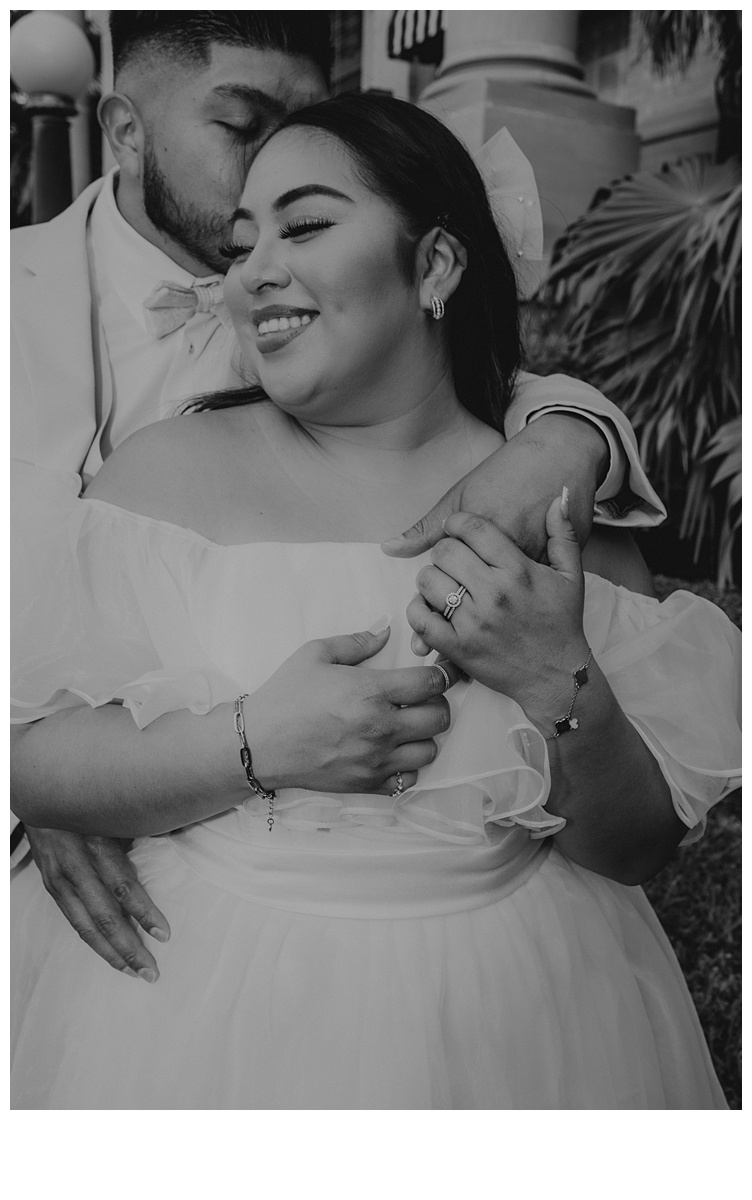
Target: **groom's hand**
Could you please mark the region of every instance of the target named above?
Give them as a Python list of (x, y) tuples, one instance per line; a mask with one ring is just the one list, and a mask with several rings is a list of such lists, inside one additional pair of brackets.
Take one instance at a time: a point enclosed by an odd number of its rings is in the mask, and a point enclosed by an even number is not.
[(115, 969), (154, 982), (159, 974), (156, 961), (143, 944), (131, 921), (131, 917), (147, 932), (160, 941), (169, 940), (169, 924), (139, 882), (134, 868), (125, 851), (129, 843), (117, 839), (95, 836), (85, 836), (60, 830), (31, 828), (27, 826), (26, 831), (34, 860), (40, 871), (46, 888), (72, 926), (87, 945)]
[(444, 536), (443, 523), (451, 514), (462, 511), (475, 513), (491, 521), (529, 557), (537, 561), (544, 558), (547, 542), (546, 517), (549, 508), (566, 483), (572, 494), (570, 517), (582, 546), (587, 541), (592, 524), (595, 493), (607, 470), (609, 453), (606, 441), (595, 425), (587, 419), (568, 414), (546, 414), (530, 424), (446, 492), (431, 510), (404, 533), (381, 544), (385, 554), (397, 557), (413, 557), (430, 549)]

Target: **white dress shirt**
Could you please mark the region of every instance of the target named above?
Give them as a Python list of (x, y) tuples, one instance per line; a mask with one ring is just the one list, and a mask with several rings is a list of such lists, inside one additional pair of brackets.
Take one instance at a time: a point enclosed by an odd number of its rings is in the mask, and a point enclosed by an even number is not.
[(100, 343), (97, 370), (97, 394), (112, 387), (112, 410), (101, 440), (102, 458), (138, 428), (175, 414), (182, 404), (197, 395), (243, 384), (231, 365), (236, 342), (229, 316), (223, 304), (217, 310), (196, 313), (180, 328), (159, 339), (149, 331), (143, 305), (158, 284), (168, 281), (186, 288), (223, 279), (219, 274), (197, 278), (173, 262), (167, 255), (136, 232), (121, 215), (116, 205), (114, 185), (118, 175), (110, 174), (93, 206), (87, 232), (92, 289), (100, 320)]

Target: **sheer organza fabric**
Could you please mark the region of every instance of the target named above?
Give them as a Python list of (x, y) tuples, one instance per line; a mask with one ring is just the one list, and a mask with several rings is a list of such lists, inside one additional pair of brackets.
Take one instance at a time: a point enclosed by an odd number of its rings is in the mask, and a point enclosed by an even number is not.
[[(77, 501), (77, 479), (33, 470), (34, 489), (14, 487), (15, 496), (27, 495), (12, 575), (14, 619), (12, 720), (24, 722), (81, 702), (94, 706), (121, 699), (141, 729), (166, 712), (186, 708), (197, 714), (259, 687), (306, 640), (367, 628), (382, 613), (392, 613), (392, 632), (386, 648), (366, 665), (376, 668), (415, 664), (404, 610), (423, 559), (387, 560), (378, 545), (345, 543), (218, 545), (193, 532), (94, 500)], [(738, 734), (739, 668), (737, 631), (714, 605), (679, 591), (662, 604), (588, 575), (584, 621), (587, 639), (623, 710), (659, 758), (681, 819), (699, 835), (706, 811), (738, 782)], [(487, 841), (489, 824), (522, 824), (540, 837), (558, 831), (563, 822), (544, 808), (551, 782), (544, 739), (515, 702), (475, 683), (456, 685), (449, 694), (453, 722), (435, 762), (421, 772), (417, 786), (401, 797), (321, 795), (290, 789), (278, 798), (279, 819), (296, 828), (317, 828), (343, 821), (415, 829), (447, 842)]]
[[(139, 839), (132, 851), (140, 876), (172, 924), (172, 940), (157, 950), (162, 976), (153, 988), (118, 975), (77, 943), (30, 868), (14, 881), (14, 1106), (64, 1108), (709, 1108), (725, 1106), (679, 966), (641, 890), (615, 884), (567, 862), (550, 843), (562, 820), (547, 811), (550, 780), (546, 743), (514, 702), (475, 683), (451, 690), (452, 727), (415, 788), (398, 798), (281, 791), (273, 835), (256, 800), (168, 836)], [(76, 500), (76, 481), (34, 472), (25, 499), (26, 536), (16, 546), (15, 718), (30, 721), (66, 706), (123, 700), (140, 728), (179, 707), (200, 713), (261, 685), (284, 659), (308, 639), (366, 628), (383, 613), (392, 613), (392, 636), (372, 666), (413, 665), (404, 613), (421, 561), (388, 560), (374, 544), (216, 544), (194, 533), (102, 503)], [(588, 576), (584, 627), (594, 653), (625, 711), (659, 758), (689, 837), (701, 833), (704, 815), (738, 781), (737, 633), (717, 608), (682, 592), (660, 604)]]

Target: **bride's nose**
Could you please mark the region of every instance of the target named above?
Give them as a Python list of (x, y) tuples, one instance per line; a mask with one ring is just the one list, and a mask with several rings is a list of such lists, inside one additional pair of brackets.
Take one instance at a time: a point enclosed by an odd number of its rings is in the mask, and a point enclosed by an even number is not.
[(260, 293), (267, 289), (279, 289), (287, 287), (290, 283), (292, 278), (291, 274), (282, 262), (274, 260), (273, 256), (267, 252), (262, 258), (257, 248), (256, 252), (252, 253), (243, 265), (241, 278), (243, 285), (248, 292), (255, 295)]

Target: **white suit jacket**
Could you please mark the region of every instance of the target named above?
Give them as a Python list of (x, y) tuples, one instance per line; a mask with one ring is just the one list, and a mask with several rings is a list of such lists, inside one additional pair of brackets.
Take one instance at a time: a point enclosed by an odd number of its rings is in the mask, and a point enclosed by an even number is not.
[[(103, 461), (98, 444), (112, 407), (110, 372), (97, 372), (95, 359), (99, 352), (100, 336), (97, 307), (93, 300), (86, 240), (87, 219), (104, 182), (101, 178), (90, 185), (69, 208), (50, 222), (13, 231), (11, 240), (11, 457), (50, 470), (81, 473), (85, 463), (87, 477), (94, 474)], [(593, 387), (561, 374), (542, 378), (522, 373), (505, 424), (507, 436), (513, 436), (540, 409), (569, 408), (607, 419), (619, 437), (629, 465), (629, 486), (637, 505), (624, 517), (607, 503), (600, 505), (596, 520), (639, 526), (658, 524), (665, 518), (665, 509), (644, 474), (631, 425), (621, 412)]]

